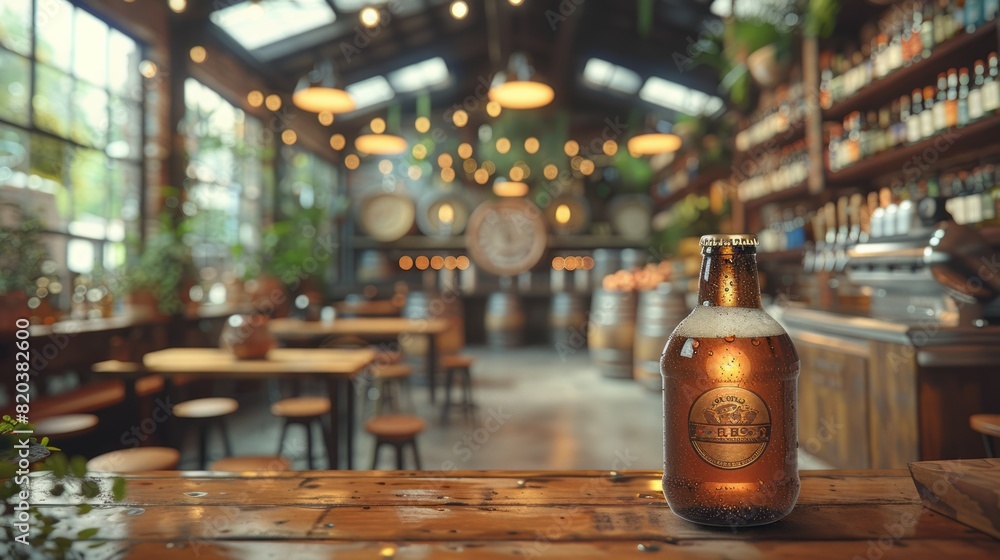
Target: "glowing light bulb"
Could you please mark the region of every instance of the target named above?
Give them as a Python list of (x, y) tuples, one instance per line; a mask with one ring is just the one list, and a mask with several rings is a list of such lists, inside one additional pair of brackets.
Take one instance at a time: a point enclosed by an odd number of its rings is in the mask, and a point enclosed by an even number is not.
[(556, 208), (555, 215), (555, 219), (557, 223), (561, 224), (565, 224), (569, 222), (571, 218), (571, 210), (567, 204), (561, 204)]

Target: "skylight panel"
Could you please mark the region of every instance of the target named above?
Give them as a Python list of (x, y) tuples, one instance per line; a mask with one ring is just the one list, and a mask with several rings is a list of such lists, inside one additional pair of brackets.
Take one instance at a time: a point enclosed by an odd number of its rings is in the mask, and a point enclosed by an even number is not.
[(210, 17), (211, 21), (222, 29), (245, 48), (251, 51), (277, 42), (333, 23), (336, 19), (336, 15), (325, 0), (261, 0), (255, 3), (247, 1), (232, 5), (212, 13)]
[(421, 62), (398, 69), (388, 74), (388, 79), (393, 89), (398, 92), (412, 92), (430, 88), (441, 85), (447, 82), (449, 78), (449, 70), (443, 58), (435, 57)]
[(385, 77), (379, 75), (347, 86), (346, 90), (354, 100), (356, 104), (356, 109), (372, 106), (392, 99), (396, 94)]
[(696, 115), (704, 114), (710, 116), (716, 114), (722, 107), (723, 103), (721, 99), (703, 92), (691, 89), (676, 83), (656, 77), (649, 77), (639, 92), (639, 99), (687, 114)]
[(638, 91), (642, 81), (640, 75), (629, 69), (598, 58), (590, 58), (586, 63), (583, 74), (584, 81), (597, 89), (608, 89), (631, 95)]

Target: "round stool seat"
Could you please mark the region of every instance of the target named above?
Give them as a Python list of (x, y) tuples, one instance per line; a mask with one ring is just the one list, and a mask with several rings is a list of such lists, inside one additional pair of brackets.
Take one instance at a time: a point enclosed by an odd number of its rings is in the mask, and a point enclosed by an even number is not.
[(320, 416), (331, 411), (331, 404), (328, 398), (320, 397), (298, 397), (280, 400), (272, 404), (270, 408), (271, 413), (275, 416), (289, 418), (303, 418)]
[(441, 357), (440, 361), (442, 368), (467, 368), (472, 366), (475, 360), (473, 357), (464, 355), (449, 355)]
[(977, 432), (990, 436), (1000, 438), (1000, 414), (977, 414), (970, 416), (970, 427)]
[(186, 401), (178, 404), (173, 407), (173, 414), (178, 417), (200, 419), (215, 418), (225, 416), (233, 413), (237, 411), (239, 407), (238, 403), (235, 399), (227, 398), (202, 398)]
[(425, 424), (424, 420), (416, 416), (404, 415), (389, 415), (374, 418), (367, 421), (365, 425), (365, 430), (381, 439), (411, 439), (424, 430)]
[(45, 418), (34, 423), (36, 433), (51, 438), (67, 438), (82, 435), (94, 430), (99, 422), (98, 416), (91, 414), (67, 414)]
[(400, 379), (410, 377), (412, 374), (412, 367), (404, 364), (396, 364), (392, 365), (376, 365), (372, 370), (374, 377), (381, 379)]
[(384, 351), (378, 351), (375, 358), (374, 363), (381, 366), (385, 366), (399, 364), (402, 360), (403, 356), (401, 351)]
[(103, 454), (93, 458), (87, 463), (87, 471), (111, 473), (132, 473), (148, 471), (175, 470), (181, 454), (176, 449), (164, 447), (142, 447), (115, 451)]
[(244, 457), (236, 457), (224, 458), (213, 462), (210, 466), (210, 470), (222, 472), (283, 472), (289, 470), (291, 463), (285, 458), (278, 456), (248, 456)]

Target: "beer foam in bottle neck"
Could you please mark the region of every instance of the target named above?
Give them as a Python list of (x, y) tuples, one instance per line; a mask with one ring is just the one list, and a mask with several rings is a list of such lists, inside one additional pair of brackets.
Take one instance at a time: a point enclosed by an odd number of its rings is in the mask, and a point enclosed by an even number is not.
[(778, 336), (786, 334), (780, 324), (760, 308), (754, 308), (719, 306), (698, 306), (678, 326), (675, 332), (678, 336), (698, 338), (724, 338), (730, 336), (738, 338), (748, 338)]

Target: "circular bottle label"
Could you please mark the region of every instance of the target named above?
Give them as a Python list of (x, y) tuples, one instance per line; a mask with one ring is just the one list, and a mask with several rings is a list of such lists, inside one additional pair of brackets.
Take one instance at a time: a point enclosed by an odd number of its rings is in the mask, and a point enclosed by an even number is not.
[(762, 398), (752, 391), (738, 387), (725, 386), (711, 389), (701, 394), (694, 402), (689, 412), (689, 436), (695, 452), (707, 463), (720, 469), (738, 469), (748, 466), (760, 458), (769, 443), (771, 435), (771, 421), (768, 407)]

